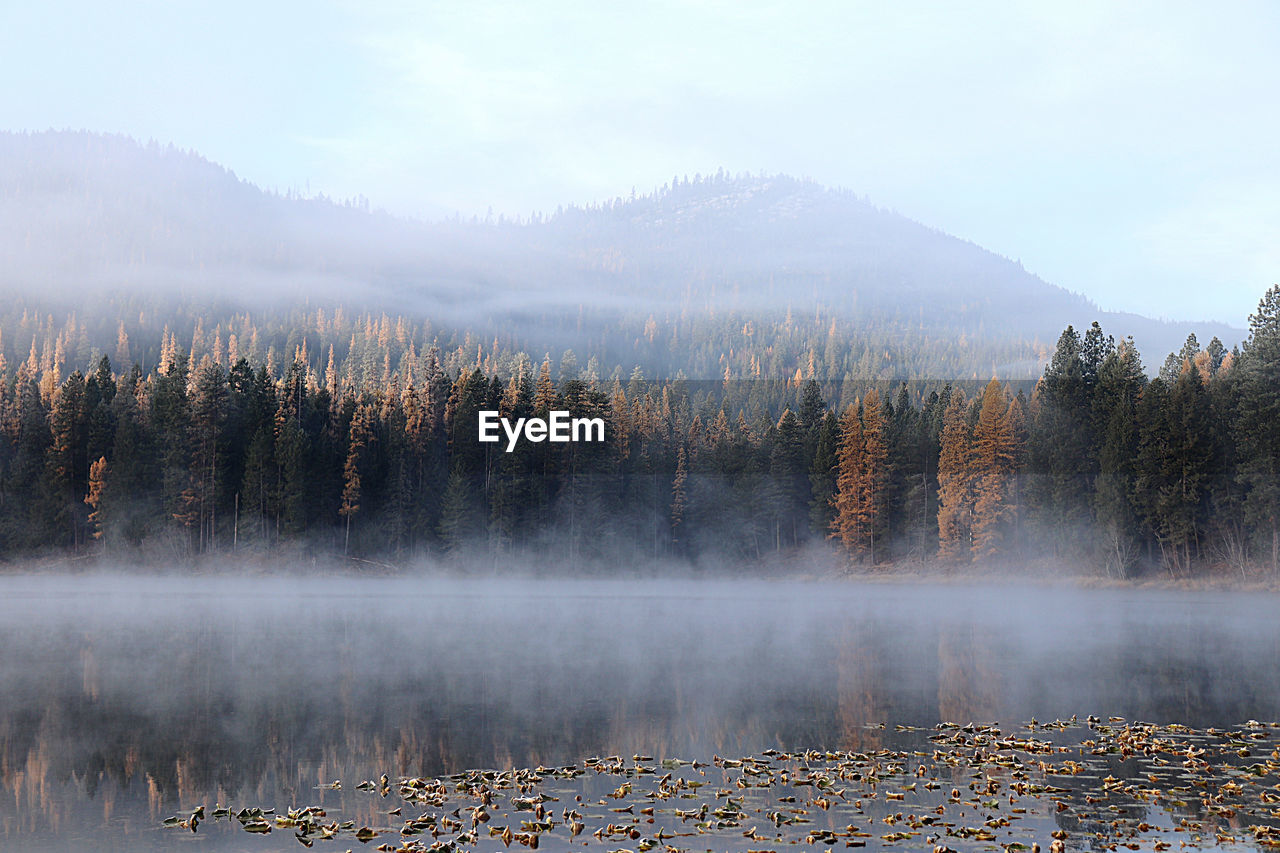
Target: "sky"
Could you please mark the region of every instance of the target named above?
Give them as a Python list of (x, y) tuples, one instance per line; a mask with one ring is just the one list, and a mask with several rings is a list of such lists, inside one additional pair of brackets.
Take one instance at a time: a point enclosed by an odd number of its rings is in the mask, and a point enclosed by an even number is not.
[(1122, 2), (750, 2), (419, 2), (133, 0), (119, 3), (2, 0), (0, 130), (82, 129), (118, 133), (192, 149), (264, 188), (367, 198), (372, 207), (426, 219), (499, 213), (517, 217), (652, 190), (676, 177), (717, 171), (785, 173), (852, 190), (878, 204), (1022, 262), (1028, 270), (1114, 310), (1243, 326), (1265, 289), (1280, 280), (1280, 7), (1274, 0)]

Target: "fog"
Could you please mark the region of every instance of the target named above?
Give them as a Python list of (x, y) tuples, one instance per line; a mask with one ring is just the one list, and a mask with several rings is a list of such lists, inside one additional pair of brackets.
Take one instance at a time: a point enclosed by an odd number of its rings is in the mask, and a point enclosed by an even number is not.
[(57, 309), (127, 316), (139, 296), (271, 312), (295, 305), (344, 305), (351, 311), (392, 312), (479, 334), (512, 333), (530, 352), (575, 345), (583, 356), (614, 357), (608, 335), (632, 334), (652, 316), (667, 320), (740, 314), (762, 320), (817, 313), (815, 336), (836, 319), (879, 334), (1024, 342), (1026, 359), (1035, 359), (1069, 322), (1082, 327), (1096, 319), (1118, 335), (1133, 334), (1151, 363), (1180, 346), (1189, 331), (1233, 345), (1243, 337), (1238, 330), (1214, 324), (1163, 323), (1132, 315), (1112, 315), (1082, 297), (1040, 280), (1016, 263), (875, 206), (852, 194), (781, 176), (711, 176), (590, 209), (572, 208), (520, 223), (499, 220), (422, 223), (369, 212), (361, 199), (350, 203), (269, 195), (192, 153), (86, 133), (0, 134), (0, 287), (42, 312)]
[(250, 576), (229, 571), (184, 578), (105, 573), (0, 578), (0, 747), (5, 786), (0, 796), (0, 822), (29, 844), (91, 838), (96, 850), (165, 844), (154, 828), (158, 818), (201, 802), (279, 804), (329, 802), (331, 808), (358, 808), (345, 794), (324, 795), (313, 787), (339, 778), (349, 787), (379, 774), (435, 775), (476, 767), (552, 766), (596, 755), (640, 753), (705, 760), (775, 748), (867, 748), (892, 741), (894, 725), (1105, 715), (1219, 726), (1280, 716), (1280, 678), (1271, 664), (1280, 645), (1272, 595), (966, 584), (654, 580), (617, 581), (472, 579), (437, 576), (374, 578)]
[[(134, 547), (116, 537), (128, 510), (103, 527), (110, 545), (87, 558), (24, 565), (60, 573), (0, 576), (0, 833), (30, 849), (168, 849), (159, 819), (199, 803), (324, 803), (371, 815), (371, 807), (316, 788), (331, 781), (568, 763), (603, 754), (699, 758), (783, 749), (868, 748), (892, 742), (896, 725), (1106, 715), (1213, 726), (1278, 716), (1280, 635), (1271, 595), (1049, 586), (1046, 555), (1021, 553), (986, 584), (931, 578), (928, 585), (840, 579), (846, 559), (824, 540), (783, 543), (748, 520), (750, 505), (778, 483), (765, 476), (738, 489), (696, 471), (684, 483), (690, 517), (676, 542), (668, 489), (637, 490), (621, 512), (606, 500), (618, 483), (585, 475), (529, 526), (517, 550), (460, 523), (459, 549), (440, 559), (381, 555), (386, 529), (357, 516), (353, 559), (337, 559), (338, 515), (285, 545), (237, 544), (234, 565), (215, 553), (198, 559), (172, 530)], [(524, 221), (414, 222), (331, 201), (269, 195), (193, 154), (85, 134), (0, 135), (0, 288), (9, 298), (6, 343), (19, 361), (38, 333), (88, 354), (114, 350), (117, 323), (139, 329), (133, 351), (151, 369), (159, 328), (214, 327), (240, 311), (269, 315), (263, 331), (283, 346), (300, 311), (345, 305), (354, 313), (400, 312), (439, 336), (495, 338), (535, 353), (573, 347), (581, 365), (596, 357), (605, 373), (640, 363), (694, 380), (680, 386), (697, 398), (730, 393), (722, 352), (736, 345), (800, 354), (861, 336), (916, 354), (909, 375), (927, 377), (934, 342), (955, 356), (943, 378), (1034, 378), (1062, 327), (1099, 319), (1111, 334), (1134, 334), (1152, 366), (1193, 327), (1109, 313), (995, 255), (839, 191), (780, 176), (718, 176), (676, 183), (650, 195)], [(902, 569), (924, 553), (912, 527), (886, 544)], [(52, 312), (81, 316), (79, 340), (58, 338)], [(1199, 324), (1194, 331), (1235, 344), (1238, 331)], [(830, 383), (844, 406), (862, 386)], [(114, 563), (123, 553), (138, 557), (152, 573)], [(230, 849), (229, 836), (204, 836), (207, 849)], [(847, 352), (823, 355), (842, 372)], [(1034, 570), (1041, 585), (1013, 583)], [(182, 577), (168, 573), (184, 554)]]
[[(835, 722), (853, 717), (861, 724), (1043, 718), (1103, 712), (1205, 725), (1276, 716), (1279, 684), (1266, 659), (1279, 638), (1270, 597), (1143, 590), (1126, 591), (959, 584), (936, 588), (906, 584), (740, 581), (510, 581), (431, 577), (386, 579), (203, 577), (182, 579), (94, 575), (71, 578), (4, 578), (5, 655), (0, 672), (11, 713), (66, 693), (62, 710), (108, 708), (157, 723), (199, 718), (230, 739), (263, 737), (261, 714), (304, 711), (290, 731), (275, 734), (299, 745), (340, 734), (345, 724), (395, 730), (420, 725), (423, 711), (435, 717), (433, 738), (459, 754), (423, 751), (416, 773), (494, 763), (508, 735), (527, 745), (507, 747), (516, 763), (569, 761), (585, 752), (760, 750), (779, 740), (788, 747), (836, 745), (845, 734)], [(503, 730), (491, 743), (464, 723), (477, 712)], [(110, 742), (81, 732), (89, 749)], [(854, 693), (872, 701), (868, 708), (850, 706)]]
[[(370, 208), (369, 201), (266, 191), (195, 151), (88, 132), (0, 133), (0, 395), (7, 439), (0, 447), (0, 544), (26, 574), (0, 574), (0, 848), (166, 851), (176, 845), (159, 821), (201, 805), (327, 806), (337, 818), (376, 824), (392, 804), (354, 794), (361, 779), (577, 763), (598, 754), (710, 760), (771, 750), (933, 748), (926, 735), (937, 723), (1112, 716), (1206, 727), (1280, 718), (1276, 593), (1059, 585), (1053, 579), (1086, 573), (1055, 554), (1101, 563), (1105, 530), (1030, 519), (999, 557), (955, 567), (934, 557), (939, 431), (929, 432), (917, 479), (904, 480), (892, 529), (867, 529), (870, 559), (851, 575), (849, 553), (828, 540), (820, 482), (852, 444), (815, 429), (823, 409), (859, 405), (873, 384), (918, 406), (943, 382), (978, 393), (992, 374), (1028, 393), (1067, 324), (1133, 337), (1152, 371), (1192, 333), (1233, 347), (1245, 336), (1239, 327), (1114, 312), (1007, 257), (881, 206), (886, 200), (784, 174), (683, 174), (620, 199), (508, 217), (415, 220)], [(532, 454), (507, 467), (469, 452), (467, 426), (479, 401), (536, 399), (506, 379), (560, 353), (560, 384), (597, 409), (630, 406), (638, 440), (597, 448), (600, 457)], [(1166, 570), (1125, 531), (1111, 531), (1115, 573), (1151, 577)], [(751, 402), (797, 403), (808, 379), (827, 397), (782, 442), (782, 413)], [(220, 408), (232, 352), (275, 372), (257, 384), (236, 373), (235, 407)], [(181, 836), (185, 847), (247, 849), (228, 824)], [(159, 380), (161, 363), (222, 366), (182, 385)], [(1215, 529), (1206, 534), (1205, 567), (1236, 569), (1211, 537), (1248, 548)], [(881, 498), (870, 462), (841, 486)], [(1041, 237), (1072, 211), (1040, 201)], [(150, 378), (111, 404), (133, 361)], [(1060, 236), (1049, 255), (1107, 253)], [(293, 849), (291, 832), (279, 832), (250, 849)], [(109, 354), (102, 378), (64, 380)], [(719, 436), (695, 452), (725, 456), (690, 461), (707, 423)], [(971, 177), (968, 204), (991, 200)], [(1025, 484), (1052, 473), (1027, 465)], [(292, 358), (294, 385), (276, 383)], [(1165, 238), (1129, 235), (1150, 249)]]

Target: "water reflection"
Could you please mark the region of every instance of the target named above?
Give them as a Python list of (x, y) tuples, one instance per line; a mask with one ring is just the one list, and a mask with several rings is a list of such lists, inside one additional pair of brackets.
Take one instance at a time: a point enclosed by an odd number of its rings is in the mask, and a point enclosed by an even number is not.
[[(468, 582), (435, 580), (85, 579), (8, 578), (0, 581), (0, 828), (6, 849), (60, 849), (77, 840), (99, 849), (167, 848), (173, 838), (155, 830), (161, 817), (204, 803), (317, 804), (343, 810), (345, 819), (372, 820), (379, 804), (318, 785), (389, 775), (429, 776), (477, 767), (551, 766), (607, 754), (703, 757), (808, 748), (874, 749), (902, 739), (894, 724), (930, 726), (941, 720), (1023, 720), (1095, 713), (1204, 726), (1280, 717), (1279, 633), (1270, 597), (1206, 593), (823, 584), (620, 582)], [(210, 849), (235, 842), (215, 828), (188, 841)], [(289, 849), (284, 839), (262, 839), (253, 849)]]

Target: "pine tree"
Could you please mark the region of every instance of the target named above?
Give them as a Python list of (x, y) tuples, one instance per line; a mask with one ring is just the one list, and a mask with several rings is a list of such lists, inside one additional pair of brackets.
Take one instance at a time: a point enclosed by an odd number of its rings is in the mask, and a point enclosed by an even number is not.
[(49, 488), (54, 510), (52, 520), (57, 533), (55, 541), (67, 543), (78, 549), (83, 537), (83, 497), (86, 492), (88, 477), (87, 443), (88, 437), (88, 415), (85, 396), (85, 377), (77, 370), (60, 387), (54, 396), (49, 417), (51, 444), (48, 457)]
[(189, 505), (184, 495), (188, 485), (189, 463), (189, 450), (188, 357), (184, 350), (177, 347), (170, 332), (162, 356), (162, 371), (151, 378), (149, 399), (150, 403), (149, 420), (154, 429), (155, 442), (159, 451), (161, 496), (166, 515), (188, 528), (192, 522)]
[(274, 443), (277, 468), (277, 479), (273, 490), (277, 496), (275, 524), (276, 535), (297, 536), (306, 531), (309, 521), (308, 498), (311, 481), (309, 461), (310, 441), (298, 418), (286, 411), (283, 399), (277, 415), (277, 426)]
[(1215, 335), (1206, 347), (1205, 352), (1209, 359), (1209, 363), (1212, 374), (1216, 376), (1224, 361), (1227, 354), (1225, 346), (1221, 340)]
[(16, 375), (14, 407), (5, 429), (12, 436), (13, 452), (4, 483), (4, 513), (0, 518), (5, 543), (9, 549), (18, 551), (34, 549), (55, 540), (60, 531), (52, 530), (50, 521), (61, 498), (47, 476), (47, 457), (52, 445), (48, 414), (36, 380), (24, 363)]
[(1146, 522), (1155, 534), (1166, 567), (1172, 575), (1187, 574), (1199, 553), (1208, 503), (1207, 483), (1213, 458), (1213, 443), (1208, 416), (1208, 398), (1196, 372), (1188, 365), (1171, 388), (1162, 379), (1151, 382), (1140, 402), (1138, 417), (1140, 425), (1138, 473), (1135, 484), (1136, 500)]
[(957, 561), (970, 553), (972, 542), (972, 493), (971, 438), (966, 411), (966, 399), (962, 389), (953, 389), (942, 420), (938, 474), (938, 507), (939, 557), (946, 560)]
[(135, 546), (141, 544), (149, 529), (164, 515), (157, 483), (161, 477), (160, 454), (155, 446), (156, 434), (153, 423), (147, 417), (149, 407), (143, 399), (146, 389), (140, 367), (135, 364), (128, 374), (122, 376), (110, 410), (115, 428), (109, 456), (110, 477), (104, 487), (100, 512), (109, 520), (112, 541)]
[(1235, 436), (1238, 448), (1239, 480), (1245, 489), (1245, 506), (1247, 518), (1260, 533), (1273, 575), (1280, 574), (1280, 284), (1269, 290), (1260, 302), (1257, 312), (1250, 317), (1249, 336), (1235, 368), (1238, 372), (1238, 403), (1235, 415)]
[(1192, 364), (1195, 358), (1201, 351), (1197, 336), (1191, 332), (1179, 352), (1169, 354), (1160, 371), (1159, 376), (1170, 388), (1175, 383), (1185, 367)]
[(114, 440), (115, 424), (113, 405), (117, 390), (117, 385), (108, 358), (104, 355), (99, 360), (96, 371), (89, 376), (86, 383), (86, 408), (88, 420), (87, 429), (87, 459), (93, 459), (103, 457), (110, 453)]
[(800, 531), (804, 524), (805, 509), (809, 494), (809, 484), (804, 455), (804, 436), (799, 421), (788, 407), (783, 413), (773, 431), (769, 465), (769, 476), (772, 500), (770, 511), (774, 531), (775, 549), (797, 544), (800, 538)]
[(342, 499), (339, 515), (345, 520), (344, 531), (344, 555), (349, 554), (351, 518), (360, 510), (361, 488), (360, 464), (362, 455), (372, 437), (371, 423), (373, 416), (371, 405), (365, 404), (357, 407), (349, 429), (348, 448), (344, 464)]
[(277, 466), (275, 455), (275, 437), (270, 423), (263, 423), (255, 432), (246, 452), (241, 490), (241, 511), (246, 520), (244, 533), (237, 536), (266, 538), (272, 529), (271, 519), (278, 517)]
[(474, 541), (482, 531), (482, 518), (479, 511), (479, 501), (472, 481), (460, 471), (454, 471), (449, 477), (443, 496), (440, 525), (440, 536), (446, 550), (451, 553), (459, 553), (464, 545)]
[[(1190, 337), (1152, 389), (1129, 341), (1117, 345), (1097, 326), (1063, 335), (1032, 401), (984, 392), (944, 428), (955, 395), (949, 388), (897, 387), (892, 405), (861, 404), (854, 427), (826, 408), (819, 381), (848, 401), (865, 398), (888, 363), (910, 372), (926, 358), (872, 338), (851, 343), (824, 318), (821, 341), (774, 337), (761, 319), (699, 328), (668, 319), (612, 363), (636, 364), (601, 381), (599, 352), (579, 378), (572, 353), (560, 358), (560, 384), (501, 339), (489, 343), (389, 317), (254, 321), (175, 320), (166, 328), (108, 322), (104, 342), (75, 321), (0, 319), (0, 474), (0, 557), (44, 547), (75, 547), (91, 535), (156, 554), (185, 539), (197, 550), (240, 533), (262, 544), (339, 541), (338, 523), (348, 522), (357, 539), (398, 551), (428, 545), (449, 530), (502, 550), (524, 545), (562, 548), (568, 560), (637, 543), (655, 555), (714, 546), (737, 558), (753, 558), (794, 545), (815, 532), (841, 534), (836, 503), (846, 510), (844, 529), (855, 555), (871, 560), (945, 551), (944, 532), (960, 541), (958, 560), (1010, 554), (1023, 543), (1056, 539), (1058, 551), (1076, 551), (1116, 574), (1131, 573), (1154, 546), (1174, 573), (1191, 572), (1211, 559), (1245, 571), (1252, 556), (1275, 565), (1279, 549), (1280, 297), (1271, 292), (1260, 307), (1243, 352)], [(513, 454), (475, 441), (476, 411), (493, 407), (512, 417), (534, 415), (535, 405), (608, 418), (608, 443), (559, 447), (520, 443)], [(643, 373), (669, 364), (659, 348), (706, 331), (717, 375), (777, 378), (701, 385), (683, 379), (647, 381)], [(106, 357), (119, 332), (123, 353), (159, 367), (114, 375)], [(350, 432), (359, 407), (365, 406), (371, 441), (353, 457)], [(852, 469), (841, 470), (841, 444), (851, 429), (857, 439)], [(936, 367), (959, 363), (938, 346)], [(883, 466), (876, 463), (877, 426), (883, 434)], [(174, 539), (174, 519), (191, 525)]]
[(404, 403), (408, 401), (413, 406), (413, 393), (407, 388), (393, 395), (388, 393), (375, 436), (380, 445), (372, 455), (380, 457), (383, 475), (381, 500), (379, 514), (386, 532), (386, 541), (383, 547), (394, 552), (398, 558), (406, 549), (412, 547), (412, 528), (414, 495), (413, 488), (416, 477), (417, 454), (413, 451)]
[(1103, 550), (1103, 563), (1108, 573), (1123, 577), (1129, 574), (1138, 554), (1140, 535), (1134, 497), (1139, 440), (1138, 404), (1146, 384), (1145, 372), (1132, 339), (1126, 339), (1104, 362), (1099, 371), (1098, 420), (1103, 424), (1099, 454), (1099, 475), (1095, 483), (1093, 503)]
[(826, 403), (823, 398), (819, 384), (814, 379), (809, 379), (803, 387), (798, 416), (800, 426), (808, 433), (819, 427), (827, 409)]
[(833, 499), (836, 493), (836, 477), (840, 431), (839, 422), (835, 414), (828, 410), (824, 414), (818, 427), (813, 454), (809, 466), (810, 496), (809, 507), (810, 526), (813, 531), (825, 534), (833, 529), (834, 509)]
[(885, 541), (901, 550), (910, 546), (912, 535), (919, 530), (924, 486), (922, 482), (923, 456), (917, 452), (920, 440), (920, 414), (910, 403), (907, 386), (904, 381), (899, 387), (897, 399), (886, 408), (888, 416), (887, 427), (888, 451), (885, 506)]
[(1096, 443), (1094, 433), (1095, 412), (1093, 402), (1099, 356), (1108, 348), (1100, 341), (1101, 330), (1091, 334), (1087, 349), (1072, 327), (1068, 326), (1060, 338), (1051, 362), (1037, 386), (1032, 405), (1033, 416), (1030, 442), (1031, 496), (1040, 526), (1059, 554), (1078, 551), (1083, 540), (1077, 532), (1089, 528), (1092, 520), (1090, 503), (1097, 471)]
[(684, 447), (680, 446), (677, 451), (677, 464), (672, 486), (671, 514), (671, 538), (673, 549), (682, 549), (684, 544), (681, 535), (687, 503), (686, 485), (688, 476), (687, 467), (687, 455)]
[[(1241, 448), (1236, 440), (1237, 424), (1237, 407), (1240, 400), (1240, 373), (1235, 369), (1235, 360), (1214, 337), (1207, 351), (1210, 360), (1211, 378), (1207, 384), (1210, 412), (1209, 416), (1214, 456), (1208, 485), (1209, 495), (1209, 549), (1214, 557), (1247, 578), (1251, 556), (1256, 549), (1252, 540), (1254, 532), (1246, 509), (1245, 488), (1239, 477)], [(1218, 344), (1220, 359), (1215, 366), (1214, 343)]]
[(225, 374), (221, 365), (206, 359), (197, 371), (190, 401), (189, 431), (190, 461), (189, 484), (183, 495), (188, 507), (187, 514), (197, 528), (197, 548), (201, 551), (215, 547), (217, 507), (220, 496), (222, 459), (221, 447), (227, 414), (228, 393)]

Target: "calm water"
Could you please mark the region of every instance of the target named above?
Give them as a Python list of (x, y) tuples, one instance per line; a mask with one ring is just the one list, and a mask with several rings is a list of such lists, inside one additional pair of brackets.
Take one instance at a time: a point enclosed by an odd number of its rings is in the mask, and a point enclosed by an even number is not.
[[(1221, 593), (765, 582), (368, 580), (24, 578), (0, 579), (0, 850), (299, 850), (290, 832), (254, 837), (224, 824), (189, 833), (158, 828), (161, 820), (199, 805), (323, 806), (336, 818), (369, 822), (390, 805), (353, 789), (359, 780), (579, 762), (590, 756), (641, 754), (707, 760), (777, 749), (865, 749), (925, 736), (892, 731), (895, 724), (930, 727), (941, 721), (1021, 721), (1090, 714), (1221, 727), (1280, 717), (1280, 629), (1274, 596)], [(346, 850), (348, 841), (317, 843), (317, 849)], [(342, 779), (342, 791), (317, 788)], [(476, 849), (501, 849), (488, 838)]]

